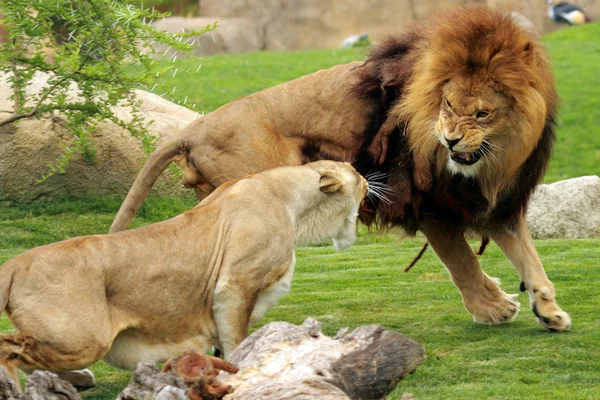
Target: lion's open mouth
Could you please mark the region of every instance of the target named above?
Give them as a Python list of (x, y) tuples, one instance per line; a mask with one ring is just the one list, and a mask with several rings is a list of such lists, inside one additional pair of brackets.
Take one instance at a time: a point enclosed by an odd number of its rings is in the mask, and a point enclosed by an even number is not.
[(476, 152), (468, 153), (453, 151), (451, 152), (450, 156), (452, 160), (458, 163), (466, 165), (472, 165), (478, 161), (481, 157), (481, 152), (479, 148)]

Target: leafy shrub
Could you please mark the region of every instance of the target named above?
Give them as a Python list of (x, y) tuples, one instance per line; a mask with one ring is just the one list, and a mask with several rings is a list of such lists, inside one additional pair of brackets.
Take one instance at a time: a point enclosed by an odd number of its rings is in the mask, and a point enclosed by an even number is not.
[[(88, 137), (101, 120), (108, 119), (128, 130), (142, 142), (142, 146), (148, 154), (154, 147), (154, 137), (148, 134), (145, 123), (139, 112), (139, 104), (135, 97), (134, 89), (155, 87), (157, 80), (170, 66), (163, 63), (159, 67), (155, 60), (161, 57), (155, 50), (154, 43), (165, 43), (173, 50), (189, 53), (192, 47), (189, 38), (217, 28), (215, 23), (196, 31), (176, 34), (158, 31), (147, 22), (153, 19), (162, 18), (170, 14), (143, 7), (142, 0), (83, 0), (76, 2), (69, 0), (0, 0), (0, 64), (0, 71), (7, 77), (12, 89), (13, 113), (0, 121), (0, 126), (16, 122), (22, 119), (60, 113), (66, 120), (65, 124), (75, 136), (74, 143), (56, 160), (42, 180), (64, 169), (71, 159), (79, 157), (91, 162), (94, 158), (94, 148)], [(47, 84), (40, 92), (28, 95), (26, 89), (37, 73), (47, 73)], [(130, 107), (133, 111), (133, 118), (129, 121), (120, 120), (111, 109), (118, 104)], [(76, 99), (67, 95), (73, 88), (76, 84)], [(135, 74), (129, 73), (131, 64), (137, 66)]]

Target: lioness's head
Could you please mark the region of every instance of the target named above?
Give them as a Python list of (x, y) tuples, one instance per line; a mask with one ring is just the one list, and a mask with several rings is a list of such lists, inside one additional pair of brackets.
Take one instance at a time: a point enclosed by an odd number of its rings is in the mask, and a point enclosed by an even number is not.
[[(368, 184), (365, 178), (361, 175), (348, 163), (323, 160), (304, 165), (316, 172), (314, 178), (318, 179), (318, 191), (312, 199), (311, 203), (306, 206), (306, 210), (298, 224), (297, 243), (317, 243), (328, 237), (332, 239), (336, 249), (343, 249), (352, 245), (356, 239), (356, 226), (359, 207), (368, 193)], [(309, 192), (303, 192), (304, 200), (309, 196)], [(308, 179), (313, 180), (312, 174)]]
[[(474, 8), (465, 13), (437, 20), (423, 35), (419, 56), (413, 68), (412, 77), (405, 94), (393, 111), (407, 126), (406, 135), (417, 165), (436, 164), (438, 174), (445, 171), (478, 179), (484, 194), (493, 205), (500, 190), (511, 185), (517, 172), (534, 150), (545, 126), (552, 117), (556, 101), (553, 77), (545, 49), (538, 43), (532, 32), (521, 27), (513, 20), (511, 15), (482, 8)], [(461, 18), (468, 18), (470, 23), (460, 24)]]

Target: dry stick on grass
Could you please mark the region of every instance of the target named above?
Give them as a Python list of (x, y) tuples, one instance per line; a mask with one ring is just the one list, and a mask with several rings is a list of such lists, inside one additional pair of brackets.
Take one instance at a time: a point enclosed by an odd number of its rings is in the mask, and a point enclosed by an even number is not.
[(487, 236), (483, 236), (482, 239), (480, 247), (477, 253), (475, 254), (479, 255), (483, 255), (484, 252), (486, 248), (490, 241), (489, 237)]
[(403, 272), (405, 273), (409, 271), (419, 260), (423, 255), (428, 247), (429, 243), (430, 242), (426, 241), (423, 246), (419, 253), (417, 255), (411, 262), (411, 263), (404, 268)]
[[(429, 244), (427, 240), (423, 246), (419, 253), (417, 255), (411, 262), (410, 264), (406, 266), (403, 270), (404, 273), (408, 272), (420, 259), (423, 255), (427, 249)], [(482, 256), (486, 248), (490, 241), (489, 237), (487, 236), (483, 236), (481, 242), (479, 249), (476, 253), (477, 255)]]

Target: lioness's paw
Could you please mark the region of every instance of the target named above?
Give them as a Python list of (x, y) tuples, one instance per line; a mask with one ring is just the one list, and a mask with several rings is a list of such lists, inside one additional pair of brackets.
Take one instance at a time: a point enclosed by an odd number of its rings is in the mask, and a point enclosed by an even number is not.
[(496, 279), (485, 276), (485, 284), (476, 290), (472, 289), (462, 291), (463, 301), (467, 309), (472, 315), (475, 322), (486, 324), (498, 324), (513, 321), (517, 316), (520, 309), (520, 304), (517, 300), (519, 294), (514, 294), (510, 295), (501, 290)]
[(77, 388), (83, 389), (87, 389), (92, 388), (96, 386), (96, 381), (93, 372), (88, 369), (81, 369), (83, 370), (61, 371), (56, 373), (60, 378), (69, 382)]

